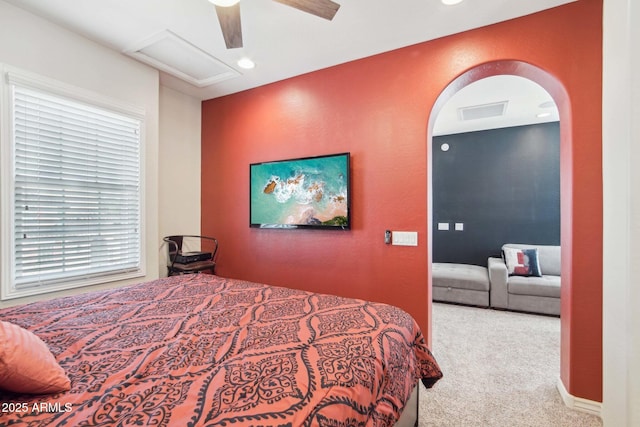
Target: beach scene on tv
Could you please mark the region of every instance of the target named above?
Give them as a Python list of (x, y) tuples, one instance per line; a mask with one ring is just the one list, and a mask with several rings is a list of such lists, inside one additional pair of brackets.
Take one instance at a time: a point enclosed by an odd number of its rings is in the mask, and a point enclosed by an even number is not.
[(309, 226), (322, 227), (348, 227), (348, 154), (256, 164), (251, 165), (251, 225), (265, 227)]

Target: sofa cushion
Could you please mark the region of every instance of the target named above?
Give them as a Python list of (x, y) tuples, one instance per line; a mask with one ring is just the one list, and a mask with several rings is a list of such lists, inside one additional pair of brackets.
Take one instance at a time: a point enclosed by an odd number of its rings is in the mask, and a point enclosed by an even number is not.
[(539, 258), (541, 273), (544, 275), (550, 275), (561, 276), (561, 250), (560, 246), (553, 246), (542, 245), (538, 246), (537, 245)]
[(487, 268), (480, 266), (466, 264), (446, 263), (433, 263), (432, 268), (432, 281), (434, 287), (445, 287), (483, 291), (489, 291), (490, 286)]
[(538, 258), (538, 252), (536, 248), (517, 248), (505, 247), (503, 250), (503, 255), (507, 269), (509, 275), (526, 276), (541, 276)]
[(560, 298), (560, 276), (548, 275), (544, 275), (541, 277), (533, 277), (513, 276), (509, 278), (508, 285), (508, 293), (511, 294), (549, 297)]

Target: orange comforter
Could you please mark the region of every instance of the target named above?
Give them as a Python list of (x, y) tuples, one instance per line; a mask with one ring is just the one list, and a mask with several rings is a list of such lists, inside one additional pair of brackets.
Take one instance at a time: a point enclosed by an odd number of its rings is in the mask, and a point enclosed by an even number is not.
[(429, 387), (442, 376), (413, 318), (400, 309), (387, 305), (199, 274), (172, 277), (119, 289), (91, 293), (0, 310), (0, 318), (31, 330), (45, 341), (71, 380), (72, 388), (68, 392), (47, 396), (16, 395), (0, 391), (0, 403), (27, 403), (29, 408), (44, 407), (44, 411), (0, 412), (0, 425), (29, 425), (104, 426), (127, 425), (181, 426), (393, 426), (419, 378)]

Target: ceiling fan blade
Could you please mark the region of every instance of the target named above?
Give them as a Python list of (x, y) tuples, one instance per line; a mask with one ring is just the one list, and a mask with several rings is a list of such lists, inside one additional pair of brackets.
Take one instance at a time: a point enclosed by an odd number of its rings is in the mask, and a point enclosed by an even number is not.
[(235, 5), (227, 7), (215, 6), (216, 11), (225, 42), (227, 49), (238, 48), (243, 47), (242, 32), (240, 14), (240, 3), (235, 4)]
[(330, 0), (274, 0), (278, 2), (325, 19), (332, 20), (336, 13), (340, 7), (340, 5)]

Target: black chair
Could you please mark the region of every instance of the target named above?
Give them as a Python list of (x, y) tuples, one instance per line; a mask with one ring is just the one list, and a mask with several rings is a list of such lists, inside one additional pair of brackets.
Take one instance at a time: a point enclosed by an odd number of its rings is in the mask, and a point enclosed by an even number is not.
[[(215, 275), (216, 257), (218, 249), (218, 240), (212, 237), (193, 235), (175, 235), (162, 238), (167, 246), (167, 260), (168, 276), (184, 274), (196, 273), (208, 270)], [(198, 251), (191, 251), (188, 249), (198, 247)]]

